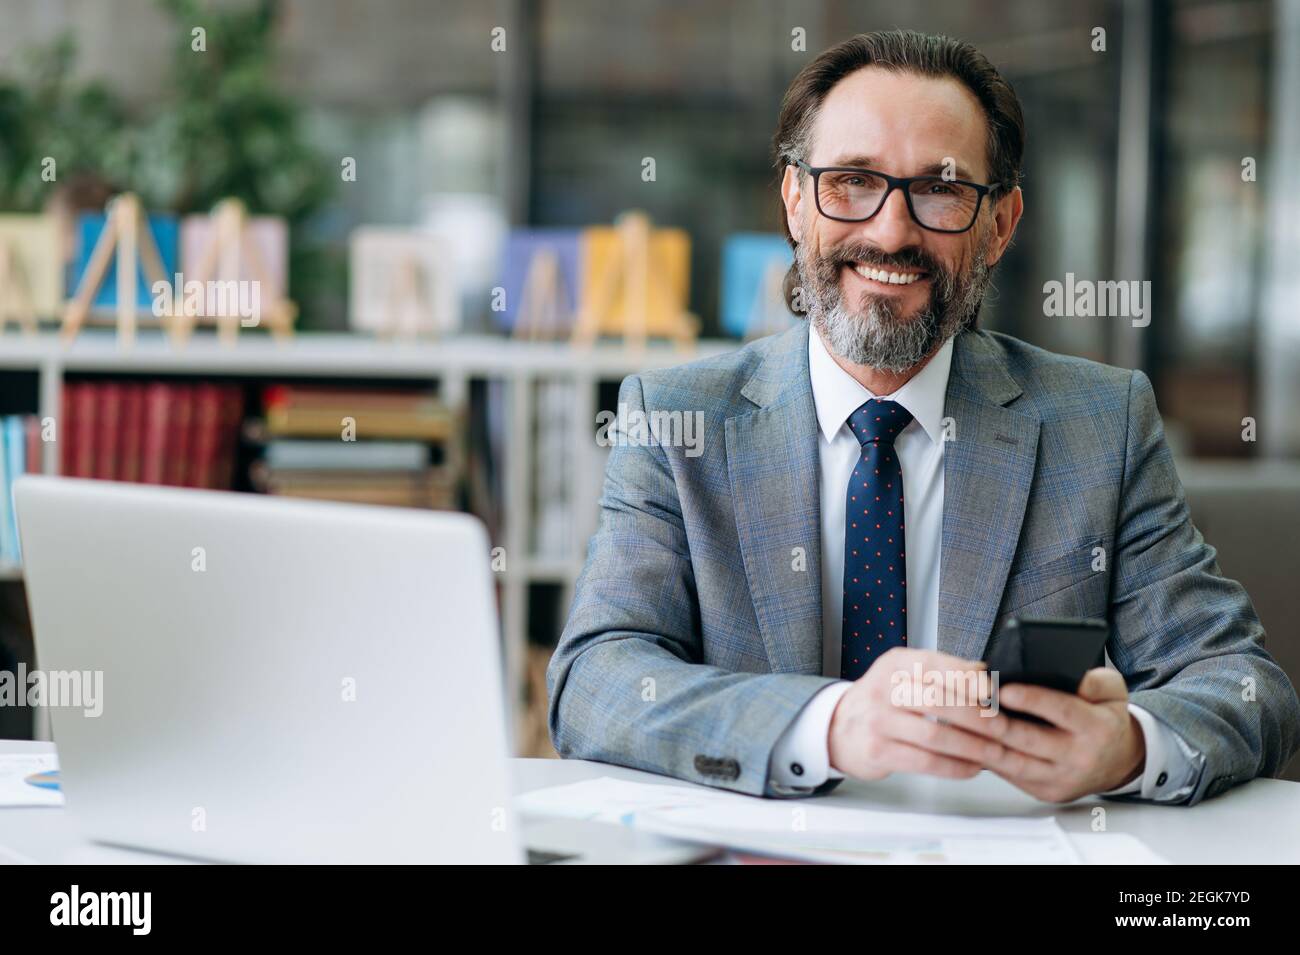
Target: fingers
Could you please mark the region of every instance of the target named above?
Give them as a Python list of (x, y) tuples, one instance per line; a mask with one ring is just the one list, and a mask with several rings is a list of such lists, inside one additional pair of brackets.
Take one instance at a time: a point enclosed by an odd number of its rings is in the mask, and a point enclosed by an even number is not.
[(878, 730), (884, 736), (894, 741), (901, 742), (932, 752), (983, 765), (1002, 759), (1004, 755), (1004, 747), (998, 742), (969, 732), (963, 729), (926, 718), (906, 710), (899, 709), (888, 713), (880, 720)]
[(1076, 695), (1029, 684), (1017, 683), (1000, 688), (999, 696), (1002, 706), (1013, 710), (1038, 716), (1055, 726), (1072, 733), (1080, 733), (1087, 729), (1093, 716), (1091, 709), (1093, 704), (1081, 699)]
[(899, 708), (918, 715), (935, 717), (946, 723), (959, 726), (983, 736), (997, 740), (1003, 739), (1011, 730), (1012, 719), (988, 707), (981, 705), (978, 700), (954, 698), (954, 700), (937, 703), (914, 702), (901, 704)]
[(949, 722), (949, 715), (957, 715), (961, 725), (970, 731), (996, 741), (1007, 749), (1045, 760), (1053, 760), (1059, 757), (1069, 743), (1068, 735), (1062, 730), (1054, 726), (1041, 726), (1000, 712), (992, 716), (980, 716), (978, 712), (991, 713), (989, 709), (973, 712), (971, 707), (961, 708), (949, 708), (941, 713), (939, 718)]
[(935, 703), (924, 703), (920, 694), (914, 694), (910, 700), (897, 704), (897, 708), (919, 716), (933, 716), (944, 723), (960, 727), (974, 734), (1035, 754), (1052, 749), (1048, 732), (1023, 720), (1016, 719), (981, 704), (974, 694), (955, 695), (951, 700)]
[(898, 710), (886, 716), (880, 723), (879, 731), (893, 742), (900, 742), (924, 751), (989, 768), (1030, 781), (1044, 781), (1053, 778), (1052, 762), (1010, 748), (999, 742), (962, 729), (903, 710)]
[[(859, 751), (873, 768), (889, 772), (916, 772), (952, 778), (968, 778), (985, 767), (1022, 788), (1052, 788), (1059, 782), (1057, 762), (1069, 748), (1072, 732), (1085, 725), (1092, 705), (1072, 695), (1025, 685), (1002, 688), (1001, 699), (1007, 708), (1038, 715), (1052, 725), (1042, 726), (1006, 715), (980, 704), (981, 689), (988, 690), (980, 678), (987, 665), (938, 651), (899, 648), (882, 655), (861, 679), (863, 698), (875, 712), (869, 753)], [(1089, 678), (1088, 691), (1111, 698), (1124, 689), (1112, 683), (1114, 677), (1099, 673)], [(936, 671), (944, 680), (937, 701), (933, 694)]]
[(930, 751), (893, 739), (882, 739), (877, 745), (877, 761), (892, 771), (918, 773), (948, 778), (971, 778), (982, 769), (980, 764)]
[[(878, 698), (887, 699), (893, 708), (918, 716), (929, 716), (1025, 754), (1043, 759), (1051, 759), (1058, 756), (1068, 741), (1055, 726), (1043, 727), (1009, 716), (981, 704), (981, 696), (990, 693), (992, 688), (977, 671), (985, 665), (934, 651), (892, 651), (882, 657), (873, 668), (882, 686), (888, 681), (888, 691), (880, 691)], [(942, 691), (936, 695), (927, 684), (938, 675), (943, 677)]]
[(914, 709), (919, 711), (948, 705), (969, 703), (978, 705), (981, 695), (988, 696), (990, 677), (982, 672), (987, 667), (982, 662), (966, 660), (946, 653), (899, 648), (888, 652), (875, 662), (862, 679), (871, 681), (872, 696), (879, 700), (888, 700), (892, 705)]
[(1116, 670), (1106, 667), (1100, 667), (1087, 671), (1077, 691), (1079, 696), (1091, 702), (1127, 701), (1128, 697), (1126, 684), (1122, 675)]

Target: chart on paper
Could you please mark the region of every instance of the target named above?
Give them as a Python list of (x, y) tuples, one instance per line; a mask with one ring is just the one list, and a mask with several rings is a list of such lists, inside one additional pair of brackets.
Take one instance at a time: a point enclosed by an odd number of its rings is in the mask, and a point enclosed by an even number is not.
[(58, 761), (55, 753), (33, 753), (29, 754), (0, 754), (0, 808), (61, 806), (65, 803), (57, 783)]

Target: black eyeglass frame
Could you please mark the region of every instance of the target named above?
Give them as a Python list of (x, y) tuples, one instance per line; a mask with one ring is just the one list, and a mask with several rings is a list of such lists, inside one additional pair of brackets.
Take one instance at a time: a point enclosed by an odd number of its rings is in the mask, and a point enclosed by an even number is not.
[[(813, 167), (803, 160), (795, 160), (794, 164), (812, 176), (815, 205), (820, 215), (834, 221), (853, 223), (869, 221), (879, 213), (895, 189), (902, 190), (910, 216), (916, 224), (929, 231), (946, 234), (959, 234), (969, 231), (977, 221), (985, 198), (999, 189), (1004, 183), (983, 184), (959, 179), (948, 179), (930, 174), (910, 177), (896, 177), (880, 171), (859, 167)], [(913, 197), (909, 188), (914, 182), (934, 181), (967, 186), (976, 189), (978, 199), (969, 224), (961, 229), (940, 229), (925, 224), (919, 219), (913, 205)], [(859, 172), (882, 178), (888, 185), (877, 208), (866, 217), (848, 218), (827, 214), (821, 207), (819, 182), (821, 174), (828, 172)]]

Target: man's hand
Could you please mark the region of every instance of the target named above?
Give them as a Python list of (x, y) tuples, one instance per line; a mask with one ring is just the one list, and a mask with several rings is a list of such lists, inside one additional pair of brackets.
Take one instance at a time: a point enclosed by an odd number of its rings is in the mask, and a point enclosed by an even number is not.
[[(845, 775), (868, 780), (881, 779), (895, 772), (922, 773), (951, 778), (970, 778), (986, 766), (1004, 765), (1010, 752), (999, 737), (1016, 735), (1015, 723), (1028, 724), (982, 710), (974, 699), (967, 706), (923, 705), (922, 690), (927, 674), (965, 679), (974, 677), (986, 665), (935, 651), (896, 647), (886, 652), (842, 696), (833, 713), (828, 736), (830, 764)], [(973, 724), (984, 724), (978, 733), (972, 730)], [(919, 685), (916, 679), (918, 664), (922, 678)]]
[(1034, 797), (1051, 802), (1067, 802), (1079, 797), (1116, 788), (1139, 776), (1145, 763), (1145, 740), (1140, 725), (1128, 710), (1126, 685), (1121, 674), (1109, 668), (1095, 668), (1086, 673), (1077, 695), (1025, 684), (1015, 684), (999, 689), (1000, 707), (1036, 715), (1053, 725), (1044, 728), (1021, 720), (1014, 737), (999, 737), (1013, 750), (999, 759), (987, 762), (986, 767)]
[(972, 686), (974, 677), (986, 665), (939, 652), (898, 647), (883, 654), (841, 698), (833, 714), (828, 737), (830, 764), (841, 773), (864, 780), (881, 779), (895, 772), (915, 772), (951, 778), (970, 778), (986, 767), (1029, 794), (1046, 801), (1063, 802), (1126, 784), (1140, 773), (1146, 759), (1142, 730), (1127, 709), (1127, 690), (1121, 675), (1103, 667), (1088, 671), (1076, 695), (1019, 683), (999, 690), (999, 706), (1037, 715), (1052, 725), (1042, 726), (981, 706), (976, 698), (931, 700), (921, 691), (937, 675), (952, 685)]

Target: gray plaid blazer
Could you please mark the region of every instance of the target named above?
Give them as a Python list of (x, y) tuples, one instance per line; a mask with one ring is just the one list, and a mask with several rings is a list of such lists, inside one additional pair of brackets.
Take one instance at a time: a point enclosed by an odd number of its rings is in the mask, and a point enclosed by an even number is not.
[[(625, 379), (618, 400), (631, 412), (702, 412), (703, 452), (616, 428), (600, 501), (601, 515), (548, 676), (550, 734), (561, 756), (605, 761), (756, 795), (769, 795), (769, 761), (774, 744), (813, 695), (832, 681), (822, 676), (818, 430), (808, 370), (808, 329), (801, 325), (728, 354)], [(938, 649), (977, 660), (1010, 614), (1105, 618), (1112, 624), (1108, 652), (1137, 702), (1204, 755), (1190, 804), (1259, 775), (1278, 775), (1298, 745), (1300, 705), (1289, 679), (1264, 649), (1264, 633), (1244, 588), (1220, 574), (1213, 549), (1193, 526), (1148, 379), (1141, 373), (1053, 354), (999, 333), (966, 330), (956, 337), (945, 411), (954, 429), (946, 449)], [(1105, 571), (1093, 571), (1096, 547), (1106, 554)]]

